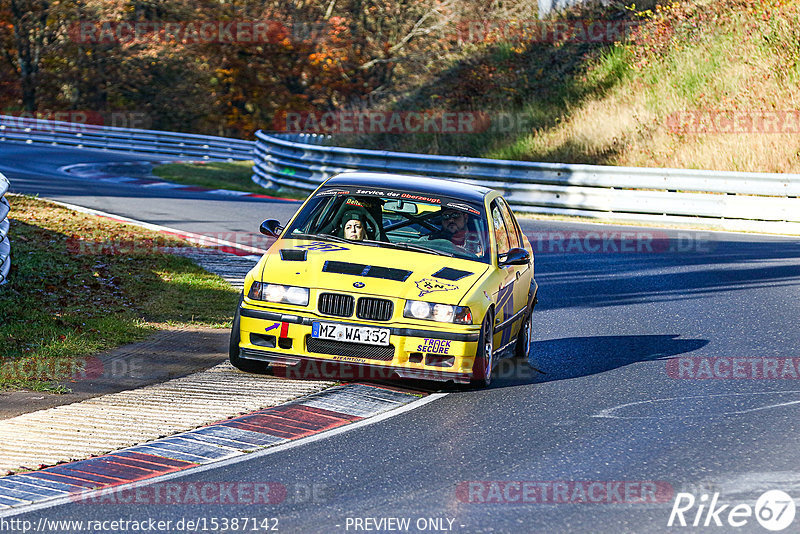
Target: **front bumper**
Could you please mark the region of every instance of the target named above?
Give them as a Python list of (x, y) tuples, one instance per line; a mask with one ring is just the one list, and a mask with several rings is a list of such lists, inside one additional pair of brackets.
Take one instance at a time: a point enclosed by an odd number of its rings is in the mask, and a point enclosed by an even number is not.
[[(243, 305), (240, 309), (240, 358), (272, 363), (294, 369), (287, 371), (287, 377), (306, 368), (308, 376), (317, 376), (316, 371), (342, 373), (342, 363), (355, 371), (353, 376), (338, 376), (344, 379), (376, 379), (405, 378), (466, 383), (471, 379), (480, 326), (454, 326), (448, 330), (402, 326), (390, 326), (385, 323), (357, 321), (336, 317), (286, 313), (282, 311), (253, 308)], [(321, 341), (311, 336), (314, 321), (385, 328), (390, 330), (389, 347), (332, 341)]]

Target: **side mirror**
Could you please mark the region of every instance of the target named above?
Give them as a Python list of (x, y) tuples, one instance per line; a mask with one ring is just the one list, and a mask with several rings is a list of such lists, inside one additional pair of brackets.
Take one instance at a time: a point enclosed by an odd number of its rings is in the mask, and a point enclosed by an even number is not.
[(275, 237), (279, 237), (280, 233), (284, 230), (284, 227), (280, 225), (279, 221), (275, 219), (267, 219), (261, 223), (260, 228), (260, 233), (269, 236)]
[(528, 251), (522, 248), (511, 248), (508, 253), (500, 255), (498, 259), (500, 267), (511, 265), (524, 265), (530, 263), (530, 255)]

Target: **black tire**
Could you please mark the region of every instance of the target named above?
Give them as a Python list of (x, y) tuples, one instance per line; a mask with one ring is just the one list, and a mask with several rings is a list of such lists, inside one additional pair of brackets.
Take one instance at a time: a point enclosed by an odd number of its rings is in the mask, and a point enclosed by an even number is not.
[(244, 359), (240, 357), (240, 350), (239, 346), (240, 340), (240, 307), (243, 300), (241, 297), (237, 307), (232, 326), (229, 345), (229, 359), (232, 365), (241, 371), (255, 373), (266, 373), (269, 365), (265, 362), (260, 362)]
[(493, 310), (489, 310), (486, 315), (482, 324), (475, 361), (473, 365), (473, 373), (472, 384), (481, 387), (487, 387), (491, 384), (492, 378), (492, 373), (495, 362), (495, 356), (493, 346), (494, 315)]
[(528, 310), (527, 315), (519, 331), (515, 348), (514, 357), (520, 360), (528, 362), (530, 355), (530, 350), (532, 339), (532, 308)]

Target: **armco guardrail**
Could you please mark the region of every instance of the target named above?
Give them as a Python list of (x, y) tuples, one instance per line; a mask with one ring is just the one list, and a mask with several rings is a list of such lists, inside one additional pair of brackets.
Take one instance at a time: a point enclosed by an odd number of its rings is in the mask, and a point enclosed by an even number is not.
[(0, 141), (19, 142), (29, 144), (43, 144), (85, 148), (198, 158), (213, 160), (248, 160), (253, 158), (254, 142), (229, 138), (170, 132), (102, 126), (78, 123), (0, 115)]
[(519, 212), (566, 215), (636, 222), (709, 224), (733, 229), (800, 234), (800, 175), (578, 165), (539, 163), (378, 151), (325, 146), (323, 136), (271, 135), (259, 130), (256, 134), (254, 181), (263, 185), (271, 183), (311, 190), (332, 174), (349, 170), (390, 172), (450, 178), (503, 190), (512, 207)]
[(10, 224), (8, 217), (10, 207), (8, 202), (4, 195), (8, 191), (9, 183), (4, 175), (0, 173), (0, 285), (4, 284), (7, 279), (11, 264), (11, 258), (10, 241), (8, 235)]

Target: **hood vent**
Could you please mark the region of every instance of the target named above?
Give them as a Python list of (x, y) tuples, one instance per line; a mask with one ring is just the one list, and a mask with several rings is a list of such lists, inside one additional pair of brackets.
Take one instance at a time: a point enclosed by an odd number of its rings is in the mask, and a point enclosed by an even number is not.
[(280, 256), (283, 261), (306, 261), (307, 257), (307, 250), (295, 249), (281, 249), (279, 252)]
[(377, 266), (371, 266), (360, 264), (336, 261), (326, 261), (322, 270), (325, 272), (375, 278), (385, 279), (404, 282), (411, 276), (412, 272), (407, 270)]
[(438, 278), (452, 281), (456, 281), (471, 275), (475, 273), (451, 268), (450, 267), (446, 267), (432, 274), (432, 276)]

